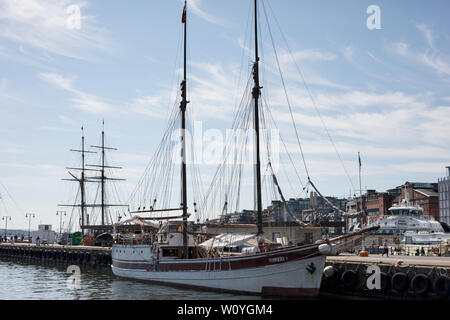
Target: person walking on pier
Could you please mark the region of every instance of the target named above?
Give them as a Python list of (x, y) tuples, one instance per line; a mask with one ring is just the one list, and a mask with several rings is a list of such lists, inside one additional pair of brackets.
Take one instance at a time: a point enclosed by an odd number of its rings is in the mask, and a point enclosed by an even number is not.
[(385, 240), (383, 244), (384, 251), (382, 255), (383, 257), (384, 255), (385, 253), (388, 258), (389, 253), (389, 250), (387, 241)]

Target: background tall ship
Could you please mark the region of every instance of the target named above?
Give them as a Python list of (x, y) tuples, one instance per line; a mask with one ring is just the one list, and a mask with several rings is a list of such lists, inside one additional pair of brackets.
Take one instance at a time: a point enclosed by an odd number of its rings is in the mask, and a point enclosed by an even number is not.
[[(333, 242), (353, 235), (307, 244), (293, 244), (283, 245), (263, 238), (261, 156), (262, 140), (260, 127), (266, 117), (262, 101), (259, 69), (260, 59), (258, 49), (258, 2), (254, 0), (254, 61), (243, 99), (234, 121), (233, 129), (250, 129), (253, 125), (254, 135), (254, 196), (256, 220), (256, 230), (255, 234), (241, 233), (217, 233), (220, 228), (226, 227), (221, 221), (213, 229), (207, 221), (188, 221), (188, 184), (199, 185), (199, 172), (192, 166), (192, 179), (188, 182), (187, 169), (186, 111), (188, 103), (187, 96), (187, 6), (185, 2), (182, 18), (184, 37), (183, 78), (181, 84), (181, 103), (173, 110), (167, 129), (154, 157), (147, 168), (131, 198), (136, 200), (138, 209), (129, 212), (136, 215), (128, 221), (140, 221), (148, 223), (159, 220), (161, 227), (155, 236), (143, 237), (139, 240), (118, 235), (112, 248), (112, 272), (118, 276), (192, 288), (238, 293), (301, 297), (318, 295), (326, 256), (333, 251)], [(222, 214), (230, 209), (232, 203), (239, 203), (242, 163), (227, 168), (230, 152), (226, 147), (223, 162), (218, 168), (206, 196), (192, 188), (194, 212), (215, 210), (214, 204), (220, 204)], [(172, 132), (181, 127), (180, 191), (181, 195), (180, 207), (170, 206), (174, 166), (172, 155), (174, 144), (170, 139)], [(284, 198), (269, 159), (267, 168), (280, 196)], [(242, 159), (242, 153), (233, 154), (234, 159)], [(236, 142), (228, 141), (227, 147), (235, 147)], [(247, 144), (248, 138), (238, 137), (242, 141)], [(197, 204), (196, 198), (202, 200), (201, 204)], [(249, 150), (244, 147), (237, 150)]]
[[(62, 180), (76, 182), (78, 185), (76, 199), (74, 204), (60, 204), (59, 207), (65, 207), (72, 208), (68, 225), (66, 230), (71, 230), (78, 217), (78, 222), (75, 227), (81, 229), (82, 244), (91, 245), (112, 245), (112, 239), (111, 234), (113, 230), (113, 223), (120, 219), (120, 213), (116, 214), (112, 212), (112, 208), (122, 208), (119, 212), (129, 206), (118, 203), (110, 203), (110, 197), (107, 191), (107, 184), (117, 181), (123, 181), (124, 179), (113, 178), (110, 174), (111, 170), (121, 169), (121, 167), (107, 165), (106, 156), (106, 151), (112, 151), (118, 149), (105, 146), (105, 140), (104, 121), (101, 136), (101, 145), (91, 145), (91, 150), (87, 150), (85, 144), (84, 128), (82, 127), (81, 149), (71, 149), (70, 151), (79, 153), (81, 156), (81, 163), (80, 167), (66, 167), (71, 178)], [(99, 164), (86, 164), (86, 156), (90, 154), (97, 154), (97, 151), (91, 151), (98, 150), (101, 154)], [(91, 204), (89, 201), (87, 184), (92, 184), (97, 185), (94, 198)], [(61, 242), (67, 242), (69, 239), (60, 239)], [(117, 190), (115, 198), (119, 199)], [(80, 174), (71, 173), (75, 171)]]

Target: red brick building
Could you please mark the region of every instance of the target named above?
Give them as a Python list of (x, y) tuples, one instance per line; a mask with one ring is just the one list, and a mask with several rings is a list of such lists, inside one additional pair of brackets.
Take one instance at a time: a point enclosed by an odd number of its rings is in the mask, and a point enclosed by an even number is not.
[(397, 202), (401, 201), (401, 199), (405, 199), (405, 189), (409, 196), (409, 199), (413, 204), (418, 205), (423, 208), (423, 213), (424, 217), (428, 218), (432, 217), (439, 222), (439, 200), (438, 187), (437, 183), (413, 183), (407, 182), (402, 186), (396, 188), (401, 188), (400, 194), (396, 197), (394, 201)]
[(392, 202), (394, 198), (393, 196), (385, 192), (381, 193), (374, 190), (367, 190), (364, 201), (364, 207), (367, 214), (367, 219), (366, 223), (370, 223), (374, 221), (380, 217), (387, 214), (388, 210), (392, 205)]
[[(405, 189), (406, 191), (410, 202), (423, 208), (423, 215), (427, 218), (432, 217), (439, 222), (439, 204), (438, 183), (432, 183), (404, 182), (406, 183), (393, 189), (390, 189), (385, 192), (378, 192), (374, 190), (367, 190), (367, 191), (362, 200), (364, 210), (367, 214), (365, 221), (367, 225), (387, 214), (390, 207), (395, 203), (399, 203), (401, 200), (406, 199)], [(356, 199), (347, 203), (347, 211), (351, 210), (355, 212), (360, 211), (360, 199)]]

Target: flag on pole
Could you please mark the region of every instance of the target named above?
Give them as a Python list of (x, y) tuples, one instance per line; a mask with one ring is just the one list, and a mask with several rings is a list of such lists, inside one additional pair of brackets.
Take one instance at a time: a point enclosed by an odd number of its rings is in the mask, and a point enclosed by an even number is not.
[(361, 163), (360, 154), (358, 151), (358, 155), (359, 165), (361, 168)]
[(182, 19), (182, 23), (185, 23), (186, 21), (186, 3), (183, 10)]

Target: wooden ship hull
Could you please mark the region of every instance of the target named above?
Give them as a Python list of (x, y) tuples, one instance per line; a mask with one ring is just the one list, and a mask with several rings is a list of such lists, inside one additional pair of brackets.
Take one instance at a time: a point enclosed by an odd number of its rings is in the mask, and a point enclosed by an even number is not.
[(319, 249), (317, 245), (292, 246), (263, 253), (252, 254), (236, 257), (231, 257), (196, 259), (166, 259), (156, 260), (149, 245), (114, 245), (112, 252), (112, 270), (114, 274), (120, 277), (142, 280), (151, 282), (188, 288), (243, 294), (274, 296), (299, 297), (313, 297), (318, 295), (326, 257)]

